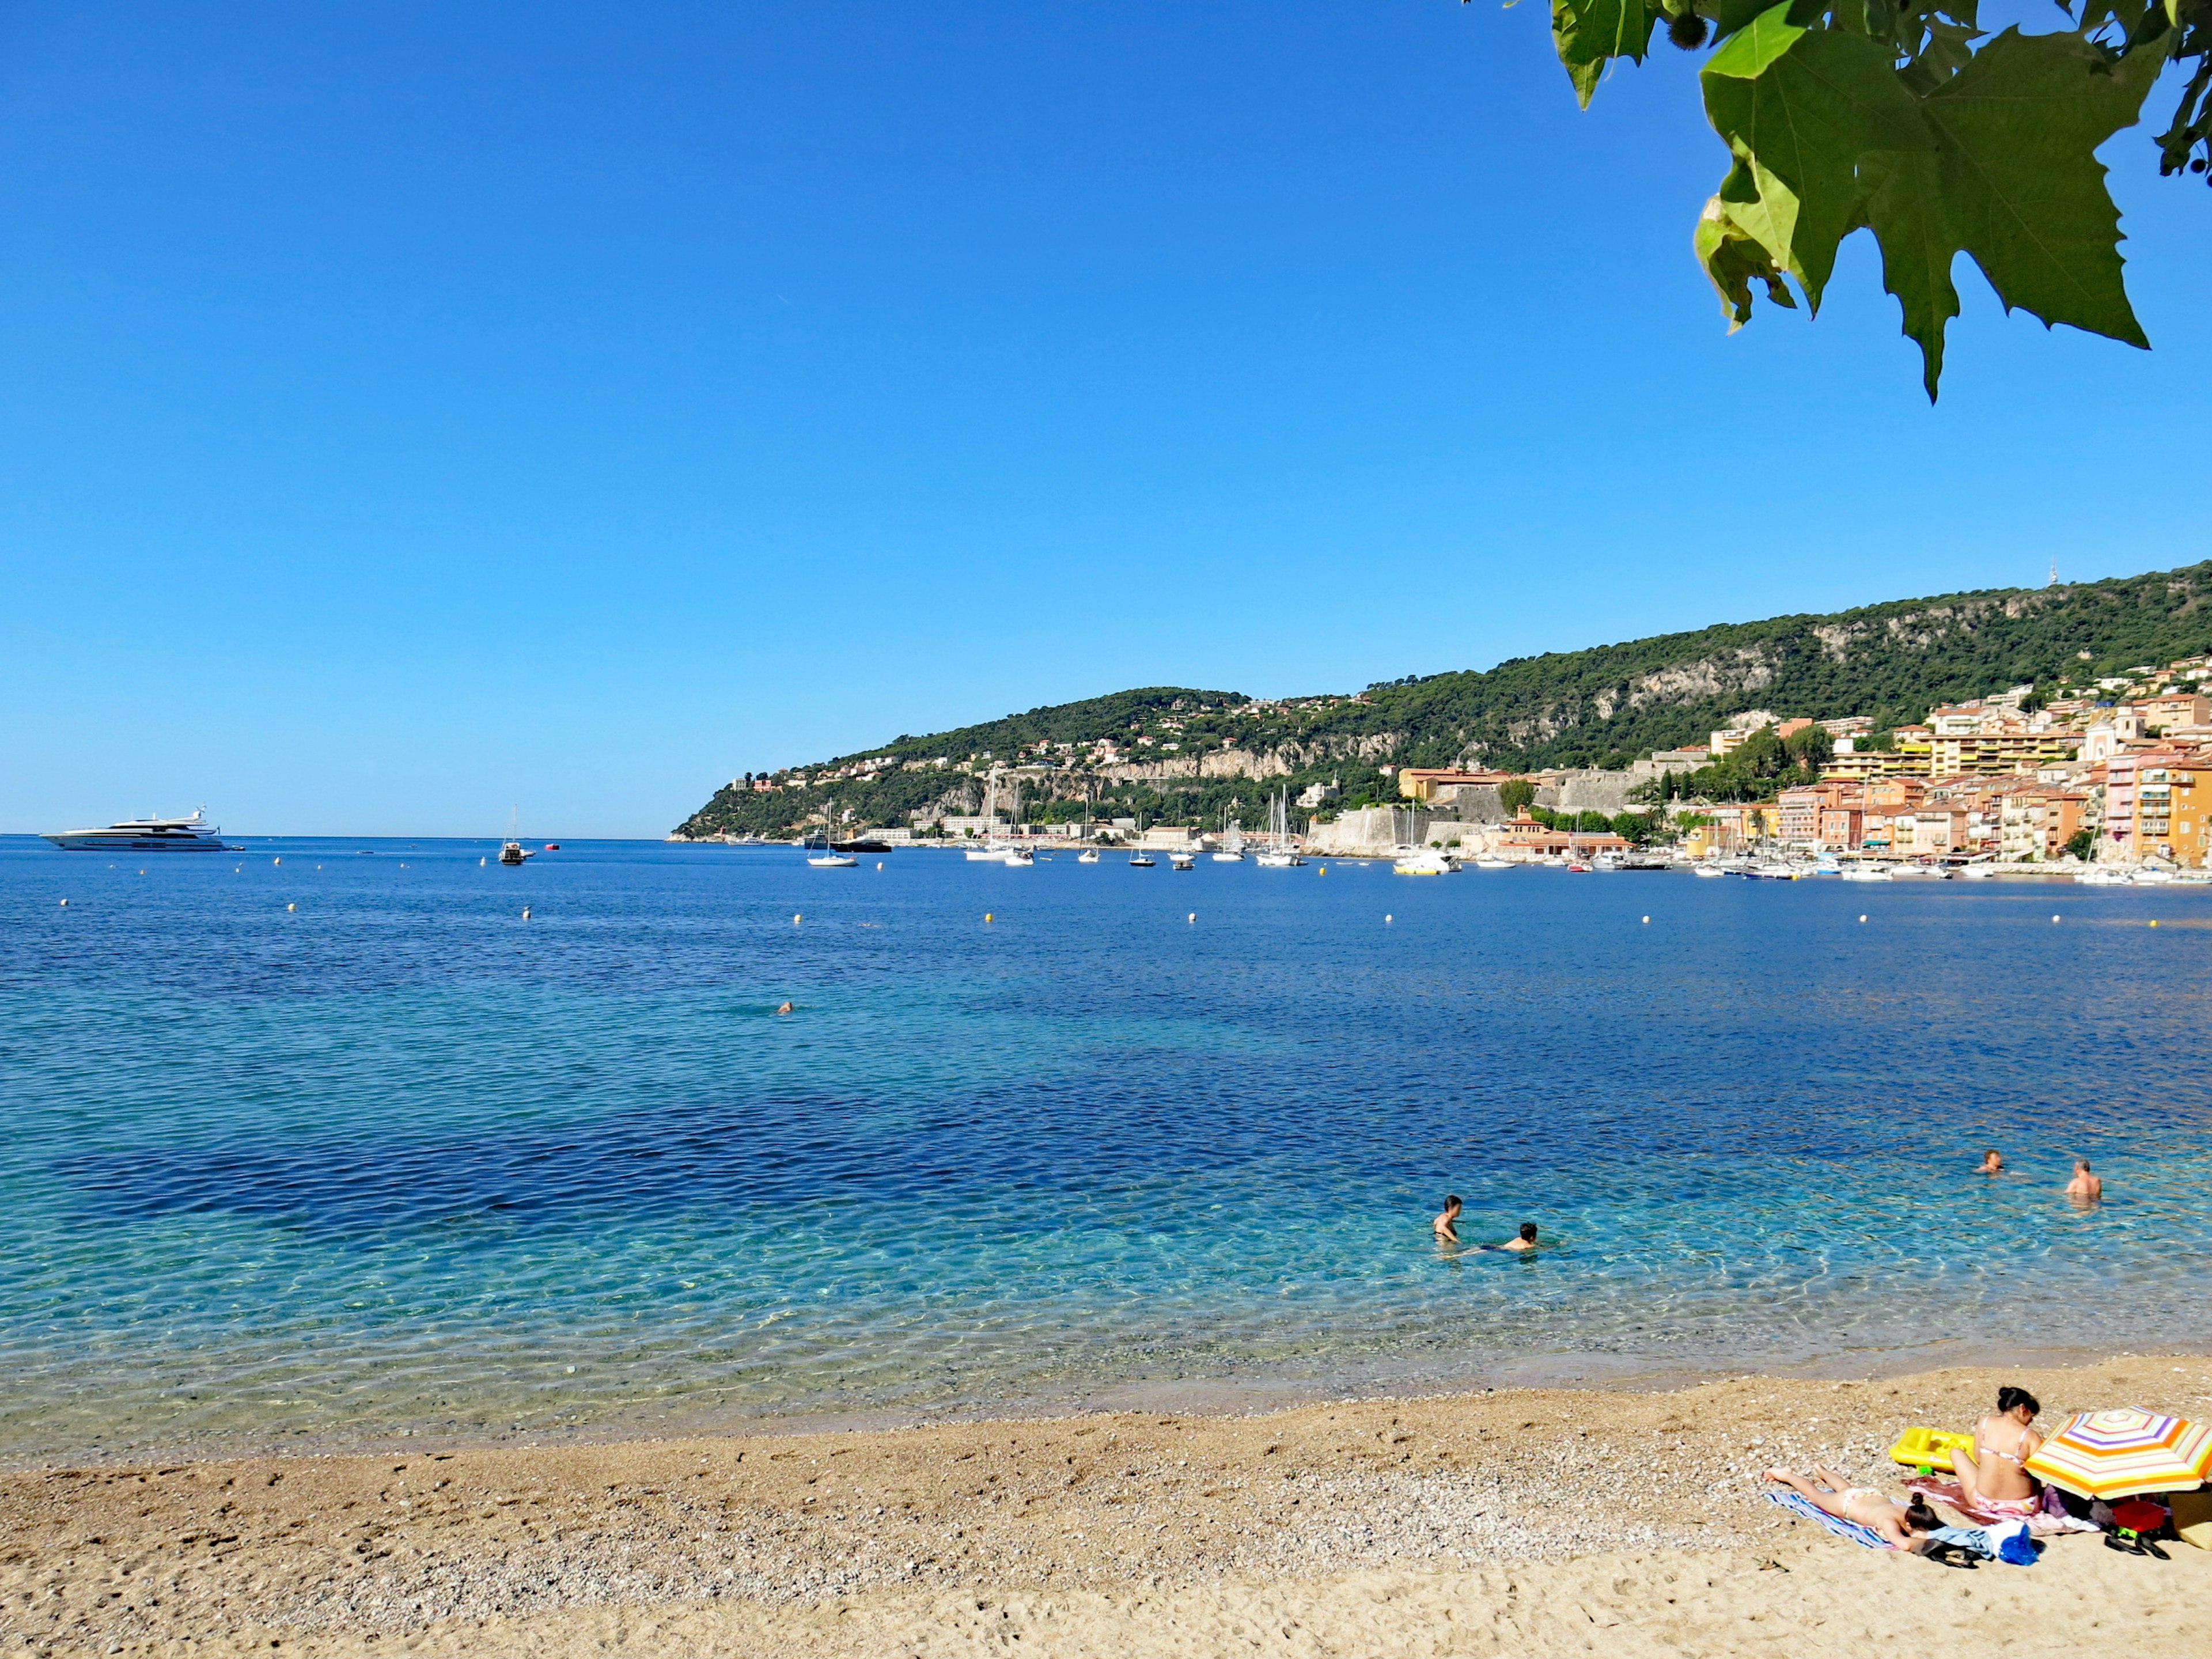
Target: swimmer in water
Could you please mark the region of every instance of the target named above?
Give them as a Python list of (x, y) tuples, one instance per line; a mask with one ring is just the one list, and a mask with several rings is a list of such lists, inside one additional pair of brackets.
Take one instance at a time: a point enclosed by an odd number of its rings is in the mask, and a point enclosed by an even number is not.
[(2005, 1165), (2002, 1153), (1996, 1149), (1992, 1148), (1985, 1151), (1983, 1161), (1976, 1172), (1985, 1175), (1997, 1175), (2004, 1172)]
[(2085, 1158), (2076, 1158), (2073, 1176), (2064, 1190), (2067, 1196), (2082, 1203), (2094, 1203), (2100, 1200), (2102, 1190), (2101, 1178), (2092, 1172), (2090, 1161)]
[(1438, 1240), (1456, 1244), (1461, 1242), (1455, 1224), (1463, 1207), (1462, 1200), (1457, 1194), (1448, 1194), (1443, 1212), (1432, 1220), (1432, 1231)]
[(785, 1000), (775, 1011), (777, 1015), (786, 1015), (794, 1012), (794, 1004), (789, 1000)]
[(1520, 1224), (1517, 1237), (1500, 1245), (1486, 1246), (1489, 1249), (1510, 1252), (1523, 1252), (1532, 1250), (1537, 1247), (1538, 1228), (1536, 1224), (1529, 1222)]

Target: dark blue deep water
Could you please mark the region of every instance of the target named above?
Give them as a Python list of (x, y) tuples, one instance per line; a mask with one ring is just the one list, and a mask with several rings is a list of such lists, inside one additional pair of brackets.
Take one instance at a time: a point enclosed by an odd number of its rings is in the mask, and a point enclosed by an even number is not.
[[(821, 872), (787, 850), (587, 842), (502, 870), (483, 843), (256, 840), (246, 854), (118, 860), (4, 838), (0, 872), (0, 1456), (20, 1460), (197, 1445), (361, 1443), (393, 1435), (646, 1431), (770, 1413), (922, 1413), (1166, 1396), (1220, 1401), (1539, 1376), (1942, 1358), (1977, 1350), (2198, 1346), (2212, 1272), (2206, 1008), (2212, 985), (2212, 889), (2078, 889), (2063, 881), (1856, 884), (1514, 871), (1413, 880), (1380, 866), (1004, 867), (916, 851)], [(1427, 1223), (1447, 1188), (1467, 1196), (1469, 1244), (1536, 1219), (1548, 1244), (1534, 1260), (1436, 1249)], [(2111, 1196), (2079, 1214), (2057, 1193), (2076, 1152), (2095, 1158)], [(1984, 1146), (2002, 1146), (2017, 1173), (1995, 1182), (1969, 1173)]]

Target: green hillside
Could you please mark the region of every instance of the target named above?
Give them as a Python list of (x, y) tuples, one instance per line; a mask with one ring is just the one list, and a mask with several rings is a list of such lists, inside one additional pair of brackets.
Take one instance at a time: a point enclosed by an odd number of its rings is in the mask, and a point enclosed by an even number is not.
[(2212, 650), (2212, 562), (2130, 578), (2033, 589), (1990, 590), (1710, 628), (1371, 686), (1363, 692), (1258, 701), (1239, 693), (1158, 686), (1034, 710), (778, 773), (763, 793), (744, 778), (719, 791), (677, 833), (781, 836), (810, 823), (902, 825), (917, 810), (979, 811), (984, 775), (997, 764), (1021, 786), (1024, 817), (1040, 822), (1137, 813), (1164, 821), (1211, 823), (1229, 811), (1257, 825), (1275, 788), (1340, 781), (1344, 805), (1389, 795), (1382, 765), (1477, 764), (1509, 769), (1621, 765), (1652, 750), (1698, 742), (1733, 713), (1758, 707), (1784, 717), (1869, 715), (1882, 728), (1921, 719), (1930, 706), (2033, 683), (2049, 696), (2136, 668)]

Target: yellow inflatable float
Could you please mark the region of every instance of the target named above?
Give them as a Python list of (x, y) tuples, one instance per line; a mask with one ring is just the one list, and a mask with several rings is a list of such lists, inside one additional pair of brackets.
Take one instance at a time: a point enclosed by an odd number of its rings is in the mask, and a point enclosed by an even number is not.
[(1954, 1449), (1971, 1449), (1974, 1437), (1969, 1433), (1917, 1426), (1907, 1428), (1888, 1453), (1894, 1462), (1914, 1468), (1921, 1474), (1956, 1473), (1951, 1455)]

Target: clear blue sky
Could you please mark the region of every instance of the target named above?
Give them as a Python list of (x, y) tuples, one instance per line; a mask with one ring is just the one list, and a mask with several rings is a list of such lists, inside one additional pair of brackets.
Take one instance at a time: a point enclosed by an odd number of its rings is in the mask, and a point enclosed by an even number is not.
[(2201, 182), (2161, 181), (2139, 131), (2109, 147), (2150, 355), (2004, 314), (1964, 261), (1944, 402), (1931, 412), (1864, 237), (1848, 249), (1821, 319), (1770, 313), (1730, 339), (1687, 243), (1725, 159), (1698, 110), (1692, 61), (1667, 49), (1577, 112), (1537, 3), (1209, 3), (380, 4), (0, 6), (0, 830), (38, 830), (204, 801), (239, 832), (498, 833), (515, 801), (539, 834), (661, 833), (732, 775), (1134, 684), (1304, 692), (1700, 624), (1971, 586), (2137, 571), (2206, 556), (2201, 447), (2212, 203)]

